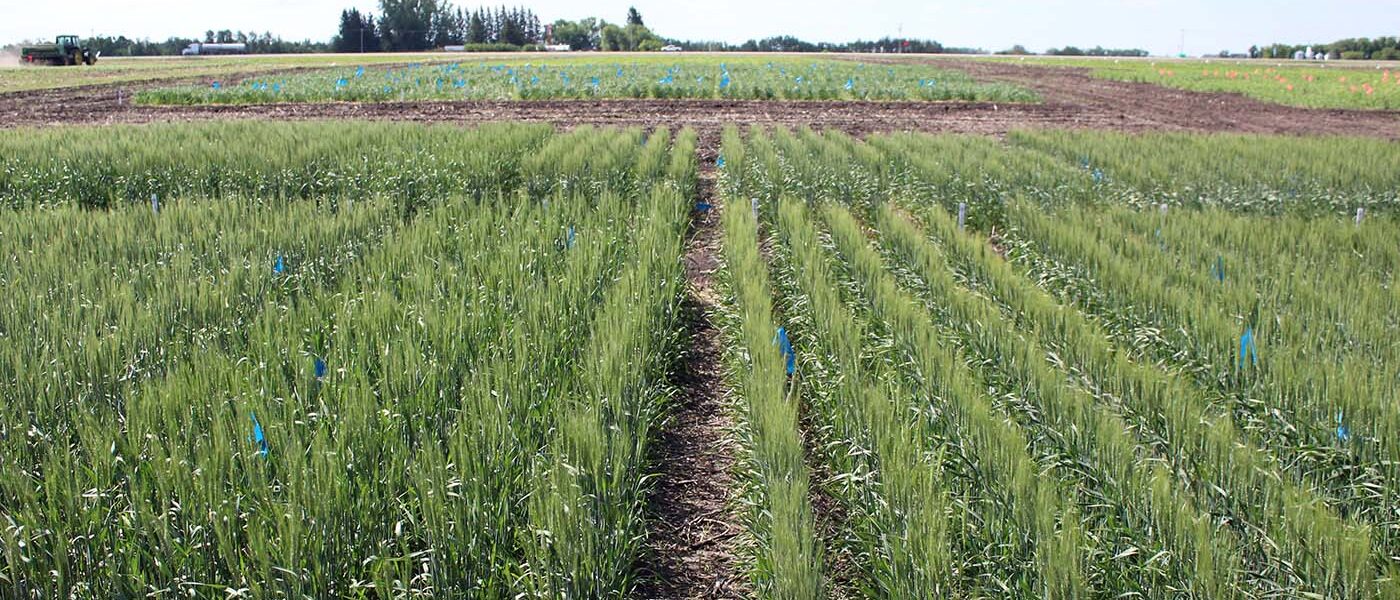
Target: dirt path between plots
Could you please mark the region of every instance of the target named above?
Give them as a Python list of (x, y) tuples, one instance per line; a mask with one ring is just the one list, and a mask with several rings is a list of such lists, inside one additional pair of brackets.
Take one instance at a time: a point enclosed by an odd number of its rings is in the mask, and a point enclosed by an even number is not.
[(1258, 101), (1234, 94), (1204, 93), (1092, 78), (1086, 69), (943, 58), (862, 56), (837, 58), (870, 62), (924, 62), (935, 67), (962, 70), (983, 81), (1002, 81), (1039, 91), (1045, 103), (1029, 105), (976, 102), (905, 102), (690, 100), (438, 101), (367, 103), (280, 104), (249, 106), (136, 106), (129, 102), (134, 91), (178, 81), (119, 84), (0, 94), (0, 127), (250, 119), (295, 120), (328, 119), (364, 119), (471, 124), (500, 121), (540, 122), (561, 126), (587, 125), (692, 127), (702, 131), (716, 131), (728, 124), (828, 128), (858, 135), (889, 130), (1001, 135), (1020, 128), (1087, 128), (1135, 132), (1167, 130), (1295, 134), (1340, 134), (1400, 139), (1400, 111), (1365, 111), (1292, 108)]
[(734, 475), (737, 447), (732, 435), (735, 424), (726, 405), (728, 388), (725, 384), (722, 336), (710, 318), (720, 300), (712, 279), (719, 266), (720, 243), (718, 198), (715, 192), (714, 146), (701, 145), (700, 202), (710, 203), (713, 208), (696, 216), (685, 258), (687, 289), (683, 307), (689, 340), (672, 376), (678, 390), (667, 419), (652, 446), (651, 464), (657, 469), (655, 485), (648, 500), (648, 537), (638, 570), (641, 583), (634, 597), (649, 599), (724, 599), (749, 596), (745, 570), (739, 566), (740, 545), (745, 529), (737, 512), (739, 487)]

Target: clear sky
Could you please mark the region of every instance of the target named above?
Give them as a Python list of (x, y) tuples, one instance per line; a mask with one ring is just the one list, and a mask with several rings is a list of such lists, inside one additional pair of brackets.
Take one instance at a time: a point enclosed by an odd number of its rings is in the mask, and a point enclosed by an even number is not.
[[(1103, 0), (885, 0), (866, 2), (844, 0), (709, 0), (682, 2), (671, 0), (517, 0), (547, 21), (596, 16), (615, 22), (624, 20), (627, 7), (635, 4), (652, 30), (665, 37), (735, 42), (787, 33), (812, 41), (843, 41), (878, 38), (887, 35), (936, 39), (946, 45), (1002, 49), (1020, 43), (1035, 51), (1066, 45), (1145, 48), (1155, 54), (1176, 54), (1185, 29), (1185, 51), (1192, 56), (1222, 50), (1243, 51), (1253, 44), (1327, 42), (1342, 38), (1400, 35), (1400, 0)], [(350, 6), (373, 11), (378, 2), (359, 0), (64, 0), (52, 1), (0, 0), (0, 43), (50, 37), (59, 33), (123, 35), (161, 39), (171, 36), (196, 37), (211, 29), (270, 31), (289, 39), (327, 39), (334, 34), (340, 10)]]

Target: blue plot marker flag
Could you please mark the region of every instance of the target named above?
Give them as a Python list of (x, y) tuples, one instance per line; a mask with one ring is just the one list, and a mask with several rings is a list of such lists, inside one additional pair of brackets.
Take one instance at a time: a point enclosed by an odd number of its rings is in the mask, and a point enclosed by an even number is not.
[(1249, 358), (1252, 364), (1257, 366), (1258, 362), (1258, 355), (1254, 332), (1252, 331), (1252, 327), (1247, 327), (1240, 340), (1239, 361), (1239, 369), (1242, 370), (1246, 367), (1246, 359)]
[(317, 356), (314, 361), (314, 375), (317, 380), (323, 379), (327, 372), (327, 366), (324, 360)]
[(786, 361), (786, 371), (788, 375), (792, 375), (795, 371), (795, 354), (787, 334), (784, 327), (779, 327), (774, 339), (774, 343), (778, 344), (783, 355)]
[(702, 201), (696, 204), (696, 211), (704, 213), (709, 211), (713, 208), (711, 204)]
[(1218, 282), (1223, 283), (1225, 280), (1225, 272), (1223, 264), (1223, 256), (1218, 255), (1216, 263), (1212, 270), (1212, 275)]
[(721, 169), (725, 167), (725, 160), (722, 154), (717, 156), (716, 163), (716, 167)]
[(253, 429), (251, 441), (258, 446), (260, 454), (265, 458), (269, 455), (269, 447), (262, 428), (254, 413), (250, 413)]
[(1344, 442), (1348, 441), (1350, 436), (1348, 428), (1343, 424), (1343, 413), (1339, 411), (1337, 414), (1337, 426), (1336, 433), (1338, 440)]
[(282, 274), (285, 270), (285, 266), (283, 256), (279, 254), (273, 267), (274, 274)]

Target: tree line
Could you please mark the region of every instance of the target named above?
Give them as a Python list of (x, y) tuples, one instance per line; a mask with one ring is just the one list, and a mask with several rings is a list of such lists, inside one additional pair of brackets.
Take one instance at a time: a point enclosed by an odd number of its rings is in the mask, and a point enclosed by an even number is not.
[(744, 52), (785, 52), (808, 53), (826, 52), (837, 53), (922, 53), (945, 54), (975, 54), (984, 52), (979, 49), (946, 47), (936, 41), (920, 39), (886, 37), (878, 40), (835, 43), (827, 42), (811, 42), (792, 36), (784, 35), (758, 39), (751, 39), (741, 44), (731, 44), (720, 42), (667, 40), (667, 42), (681, 47), (687, 50), (721, 52), (725, 51)]
[(1102, 57), (1148, 57), (1150, 52), (1140, 49), (1121, 49), (1105, 48), (1098, 46), (1088, 49), (1083, 49), (1073, 46), (1066, 46), (1062, 48), (1053, 48), (1046, 50), (1044, 54), (1048, 56), (1079, 56)]
[[(420, 51), (459, 46), (469, 50), (540, 50), (546, 45), (566, 46), (573, 51), (656, 51), (672, 45), (688, 51), (737, 52), (984, 54), (984, 49), (948, 47), (934, 40), (885, 37), (877, 40), (844, 42), (812, 42), (788, 35), (749, 40), (740, 44), (709, 41), (689, 41), (663, 38), (650, 30), (637, 10), (630, 7), (623, 23), (615, 24), (595, 17), (573, 21), (561, 19), (547, 25), (527, 7), (481, 7), (470, 10), (452, 5), (451, 0), (379, 0), (378, 14), (348, 8), (341, 11), (336, 35), (328, 42), (286, 41), (271, 34), (225, 30), (207, 30), (202, 38), (172, 37), (162, 42), (103, 36), (91, 38), (88, 43), (108, 56), (177, 55), (192, 42), (246, 43), (250, 53), (379, 52)], [(1147, 56), (1145, 50), (1066, 47), (1045, 52), (1049, 55), (1080, 56)], [(998, 54), (1034, 54), (1020, 45)], [(1394, 46), (1394, 37), (1360, 42), (1386, 42)]]
[(331, 41), (331, 49), (340, 52), (418, 51), (451, 46), (493, 46), (519, 48), (542, 45), (545, 40), (545, 30), (539, 18), (529, 9), (522, 7), (479, 8), (469, 11), (438, 0), (380, 0), (380, 15), (363, 13), (353, 8), (342, 11), (337, 36)]
[(576, 21), (558, 20), (551, 25), (551, 44), (566, 45), (573, 51), (657, 51), (670, 43), (654, 33), (646, 26), (640, 13), (634, 8), (629, 8), (625, 23), (620, 25), (594, 18), (587, 18)]
[(1400, 38), (1383, 36), (1376, 38), (1349, 38), (1325, 44), (1306, 44), (1296, 45), (1276, 43), (1261, 47), (1255, 46), (1250, 48), (1249, 53), (1250, 58), (1276, 58), (1285, 59), (1292, 58), (1299, 52), (1307, 52), (1309, 48), (1317, 55), (1322, 55), (1332, 59), (1355, 60), (1400, 60)]
[(179, 55), (183, 49), (196, 42), (215, 43), (246, 43), (249, 53), (263, 54), (312, 53), (328, 51), (329, 45), (323, 42), (285, 40), (269, 32), (263, 33), (223, 30), (217, 31), (209, 30), (201, 37), (171, 37), (161, 41), (129, 38), (123, 35), (115, 36), (97, 36), (84, 39), (84, 43), (107, 57), (156, 56), (168, 56)]
[(528, 8), (480, 8), (469, 11), (439, 0), (380, 0), (380, 15), (365, 14), (353, 8), (342, 11), (338, 33), (330, 45), (338, 52), (411, 51), (454, 46), (475, 50), (535, 49), (547, 44), (568, 46), (571, 50), (630, 51), (654, 51), (662, 48), (666, 43), (646, 27), (640, 14), (635, 8), (629, 9), (624, 26), (595, 18), (587, 18), (576, 21), (558, 20), (547, 26)]

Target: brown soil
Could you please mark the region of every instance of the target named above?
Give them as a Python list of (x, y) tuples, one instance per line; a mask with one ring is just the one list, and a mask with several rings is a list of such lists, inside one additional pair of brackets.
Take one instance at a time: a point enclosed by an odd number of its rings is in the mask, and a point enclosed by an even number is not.
[(965, 71), (980, 81), (1001, 81), (1034, 90), (1041, 94), (1046, 105), (1078, 110), (1117, 124), (1109, 129), (1142, 130), (1169, 130), (1306, 135), (1346, 135), (1400, 138), (1400, 111), (1372, 111), (1298, 108), (1263, 102), (1239, 94), (1195, 92), (1142, 83), (1122, 82), (1093, 78), (1088, 69), (1080, 68), (1035, 66), (979, 60), (954, 61), (939, 59), (931, 64)]
[(713, 276), (719, 265), (718, 197), (715, 193), (714, 151), (701, 149), (700, 200), (714, 207), (692, 219), (693, 232), (684, 258), (688, 287), (684, 305), (689, 340), (671, 378), (679, 391), (652, 448), (656, 482), (648, 501), (649, 533), (639, 569), (641, 585), (633, 597), (679, 599), (743, 598), (749, 596), (745, 570), (739, 566), (744, 529), (738, 513), (738, 486), (735, 481), (736, 448), (731, 433), (736, 426), (725, 404), (728, 387), (724, 384), (722, 339), (710, 316), (720, 300), (714, 288)]
[(1011, 82), (1040, 92), (1043, 104), (1026, 105), (967, 102), (787, 102), (708, 100), (468, 101), (448, 101), (171, 107), (133, 106), (129, 101), (134, 90), (172, 82), (98, 86), (0, 94), (0, 127), (63, 124), (135, 123), (245, 118), (298, 120), (351, 118), (469, 124), (496, 121), (544, 122), (566, 127), (581, 124), (629, 126), (688, 126), (711, 132), (731, 123), (839, 129), (856, 135), (884, 131), (950, 132), (1001, 135), (1018, 128), (1087, 128), (1132, 131), (1176, 130), (1298, 134), (1337, 134), (1400, 138), (1400, 111), (1320, 110), (1278, 106), (1235, 95), (1192, 92), (1150, 85), (1094, 79), (1085, 69), (1040, 67), (990, 61), (861, 56), (860, 61), (927, 61), (939, 67), (963, 70), (982, 80)]
[(471, 124), (504, 121), (547, 123), (560, 126), (588, 125), (692, 127), (702, 131), (716, 131), (728, 124), (828, 128), (859, 135), (879, 131), (914, 131), (1001, 134), (1016, 126), (1113, 128), (1114, 123), (1065, 107), (1037, 105), (999, 105), (984, 103), (870, 102), (791, 102), (698, 100), (477, 101), (445, 101), (170, 107), (136, 106), (130, 104), (131, 88), (98, 87), (0, 95), (0, 127), (194, 121), (222, 119), (274, 119), (278, 120), (363, 119)]

